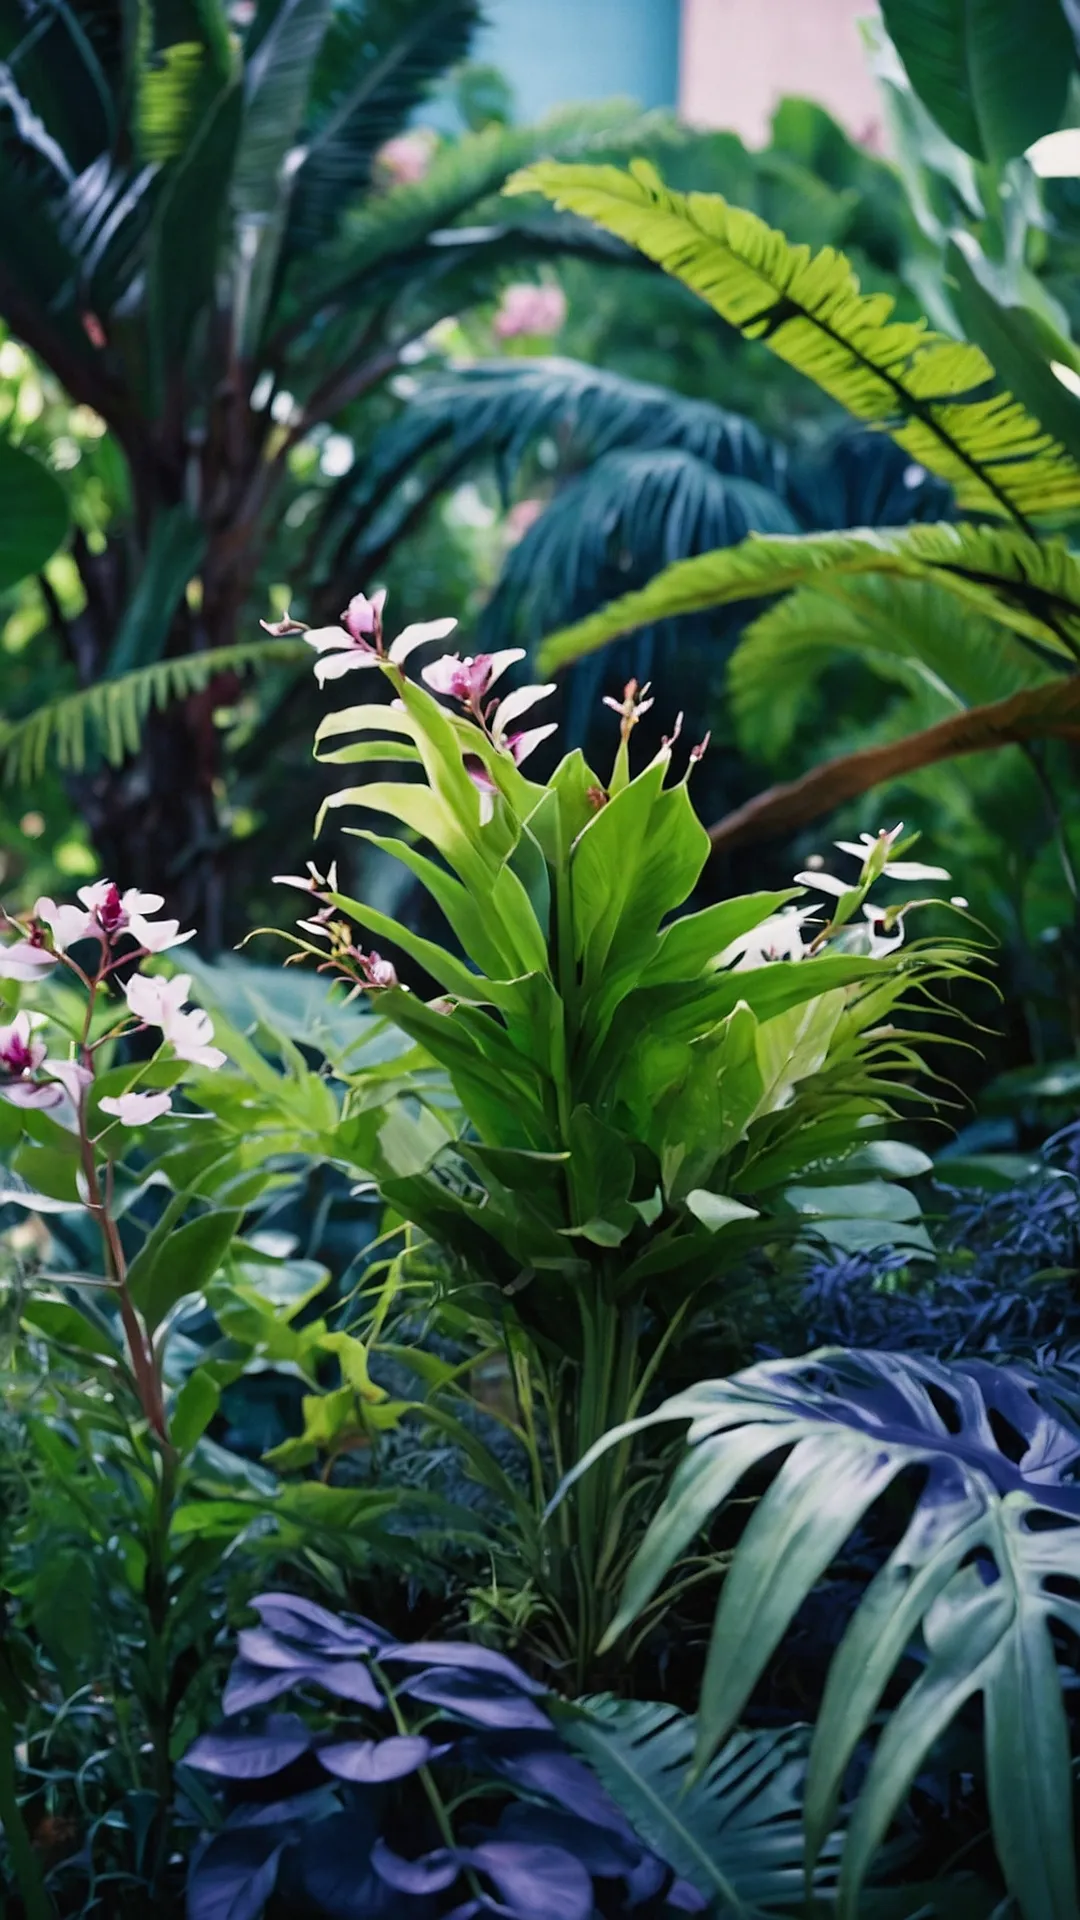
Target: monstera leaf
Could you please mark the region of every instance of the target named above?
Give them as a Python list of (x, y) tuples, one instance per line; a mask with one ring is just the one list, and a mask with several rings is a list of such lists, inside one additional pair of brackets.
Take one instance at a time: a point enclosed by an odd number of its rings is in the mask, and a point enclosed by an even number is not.
[[(612, 1639), (639, 1615), (678, 1558), (751, 1469), (783, 1451), (786, 1455), (742, 1534), (721, 1594), (704, 1677), (698, 1717), (698, 1764), (704, 1765), (729, 1735), (800, 1605), (876, 1502), (905, 1474), (913, 1504), (900, 1538), (868, 1586), (834, 1658), (812, 1744), (805, 1807), (809, 1860), (816, 1860), (832, 1827), (851, 1760), (876, 1724), (887, 1689), (891, 1700), (849, 1820), (838, 1893), (839, 1920), (853, 1920), (872, 1859), (933, 1745), (971, 1699), (982, 1695), (986, 1781), (995, 1844), (1007, 1884), (1026, 1920), (1072, 1920), (1078, 1910), (1069, 1739), (1053, 1631), (1080, 1632), (1080, 1400), (1055, 1380), (981, 1362), (951, 1365), (900, 1354), (825, 1350), (796, 1360), (773, 1361), (688, 1390), (594, 1447), (576, 1473), (618, 1438), (655, 1422), (690, 1421), (689, 1448), (632, 1564)], [(897, 1670), (909, 1654), (920, 1671), (895, 1705)]]

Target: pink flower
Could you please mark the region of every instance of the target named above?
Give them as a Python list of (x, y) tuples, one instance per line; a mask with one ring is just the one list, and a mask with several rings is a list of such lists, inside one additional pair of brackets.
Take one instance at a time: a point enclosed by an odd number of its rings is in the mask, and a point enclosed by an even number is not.
[(566, 320), (567, 302), (562, 288), (556, 285), (536, 285), (516, 282), (505, 289), (493, 321), (493, 331), (500, 340), (523, 336), (550, 336), (559, 332)]
[(64, 953), (71, 947), (88, 938), (101, 937), (92, 913), (70, 904), (58, 904), (48, 897), (42, 897), (35, 903), (34, 920), (49, 927), (54, 949), (59, 953)]
[(492, 685), (508, 667), (525, 657), (524, 649), (516, 648), (462, 659), (457, 655), (446, 655), (421, 669), (421, 677), (435, 692), (449, 696), (476, 710)]
[(116, 1097), (105, 1097), (100, 1101), (101, 1110), (118, 1118), (122, 1125), (133, 1127), (149, 1123), (171, 1110), (171, 1095), (169, 1091), (147, 1092), (132, 1091)]
[(369, 984), (379, 988), (391, 988), (398, 986), (398, 976), (392, 963), (382, 958), (376, 951), (372, 950), (369, 955), (357, 951), (357, 961)]
[(515, 544), (522, 539), (544, 512), (544, 501), (538, 498), (530, 497), (516, 503), (507, 514), (505, 524), (505, 533), (510, 544)]
[(45, 945), (40, 923), (31, 920), (25, 937), (0, 950), (0, 977), (24, 981), (40, 980), (56, 962), (56, 954)]
[(33, 1037), (35, 1029), (42, 1023), (42, 1016), (19, 1011), (10, 1025), (0, 1028), (0, 1095), (11, 1104), (26, 1108), (51, 1108), (60, 1105), (67, 1098), (75, 1107), (91, 1077), (89, 1070), (75, 1062), (49, 1059), (45, 1043)]
[(380, 589), (369, 599), (362, 594), (353, 597), (342, 616), (340, 626), (306, 630), (304, 639), (321, 656), (314, 666), (320, 686), (356, 668), (369, 668), (387, 661), (400, 666), (414, 649), (427, 641), (446, 638), (456, 625), (456, 619), (450, 618), (410, 625), (400, 633), (386, 652), (383, 647), (382, 613), (386, 598), (385, 589)]
[(47, 1047), (44, 1042), (33, 1038), (33, 1029), (37, 1022), (25, 1011), (19, 1011), (9, 1025), (0, 1027), (0, 1075), (9, 1080), (21, 1079), (36, 1071), (46, 1059)]
[[(194, 929), (180, 935), (178, 920), (166, 920), (155, 923), (146, 917), (159, 911), (164, 904), (163, 896), (130, 888), (121, 895), (114, 883), (104, 880), (78, 890), (78, 897), (87, 909), (86, 923), (87, 931), (76, 936), (84, 938), (93, 933), (111, 943), (124, 933), (149, 952), (163, 952), (194, 937)], [(57, 909), (59, 915), (69, 915), (67, 925), (73, 929), (75, 922), (70, 918), (77, 909)]]
[(415, 185), (424, 179), (430, 166), (435, 144), (435, 136), (430, 129), (416, 129), (388, 140), (375, 154), (375, 165), (390, 185)]
[(226, 1060), (225, 1052), (211, 1045), (213, 1027), (210, 1016), (200, 1009), (186, 1009), (185, 1004), (191, 984), (189, 976), (179, 975), (169, 980), (138, 973), (127, 983), (125, 991), (130, 1010), (143, 1025), (160, 1027), (164, 1041), (170, 1044), (179, 1059), (210, 1068), (220, 1067)]

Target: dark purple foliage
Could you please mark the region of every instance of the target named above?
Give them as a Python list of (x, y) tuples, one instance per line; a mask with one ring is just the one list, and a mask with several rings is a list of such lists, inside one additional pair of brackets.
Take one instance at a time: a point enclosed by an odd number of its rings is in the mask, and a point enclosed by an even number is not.
[[(188, 1882), (188, 1920), (260, 1920), (270, 1900), (283, 1920), (462, 1920), (471, 1914), (526, 1920), (649, 1920), (701, 1909), (703, 1904), (637, 1837), (588, 1767), (566, 1750), (544, 1706), (544, 1689), (506, 1656), (464, 1643), (394, 1643), (369, 1622), (334, 1615), (310, 1602), (275, 1593), (254, 1602), (262, 1625), (243, 1631), (224, 1697), (230, 1719), (193, 1743), (184, 1763), (221, 1783), (224, 1826), (196, 1855)], [(305, 1714), (265, 1714), (259, 1710), (288, 1691)], [(453, 1832), (432, 1813), (431, 1790), (453, 1809)]]

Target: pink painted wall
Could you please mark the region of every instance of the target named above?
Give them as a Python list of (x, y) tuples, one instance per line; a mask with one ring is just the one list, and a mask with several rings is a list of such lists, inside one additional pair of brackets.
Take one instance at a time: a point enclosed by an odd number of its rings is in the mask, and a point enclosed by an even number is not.
[(766, 142), (771, 111), (785, 94), (807, 96), (826, 106), (850, 133), (872, 145), (881, 144), (881, 110), (856, 23), (874, 9), (873, 0), (683, 0), (679, 105), (683, 116), (693, 124), (733, 129), (754, 146)]

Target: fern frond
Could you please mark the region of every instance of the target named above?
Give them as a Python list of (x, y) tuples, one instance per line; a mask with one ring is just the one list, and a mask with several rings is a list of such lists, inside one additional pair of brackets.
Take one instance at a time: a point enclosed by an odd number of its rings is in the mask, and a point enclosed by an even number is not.
[(744, 632), (728, 664), (728, 682), (737, 737), (743, 750), (777, 763), (800, 731), (815, 726), (819, 752), (821, 711), (811, 699), (816, 684), (829, 669), (855, 661), (893, 689), (930, 698), (924, 725), (970, 706), (990, 702), (1048, 678), (1048, 668), (1024, 649), (1010, 643), (1003, 629), (932, 581), (885, 576), (835, 575), (795, 591), (760, 615)]
[(675, 563), (636, 593), (628, 594), (583, 621), (546, 639), (538, 655), (544, 672), (566, 664), (639, 627), (679, 615), (784, 592), (832, 574), (893, 574), (932, 580), (983, 613), (1060, 657), (1064, 669), (1080, 656), (1080, 561), (1061, 540), (1041, 542), (1016, 531), (959, 524), (915, 524), (901, 529), (858, 529), (847, 533), (749, 539), (741, 545)]
[(92, 750), (98, 750), (113, 767), (140, 748), (143, 725), (152, 709), (160, 710), (205, 688), (218, 676), (300, 665), (311, 660), (306, 644), (294, 639), (269, 639), (164, 660), (44, 704), (26, 717), (0, 727), (0, 768), (6, 784), (26, 784), (42, 775), (52, 751), (63, 770), (82, 772)]
[(981, 349), (949, 339), (920, 323), (893, 322), (894, 300), (887, 293), (864, 295), (846, 257), (829, 247), (813, 253), (804, 245), (794, 245), (755, 215), (731, 206), (721, 196), (670, 192), (649, 162), (635, 161), (629, 171), (544, 160), (516, 177), (509, 191), (541, 191), (559, 206), (586, 216), (631, 244), (689, 287), (748, 339), (758, 340), (814, 381), (861, 421), (885, 428), (915, 461), (951, 483), (962, 507), (1027, 523), (1029, 516), (1061, 513), (1080, 504), (1080, 466), (1008, 393), (980, 396), (995, 372)]
[[(585, 1758), (640, 1837), (724, 1913), (744, 1915), (799, 1908), (805, 1892), (806, 1852), (801, 1814), (808, 1738), (805, 1728), (736, 1733), (699, 1776), (690, 1773), (695, 1754), (696, 1722), (669, 1706), (596, 1695), (583, 1703), (584, 1711), (565, 1721), (566, 1738)], [(840, 1835), (828, 1839), (816, 1864), (814, 1891), (825, 1894), (835, 1881)]]

